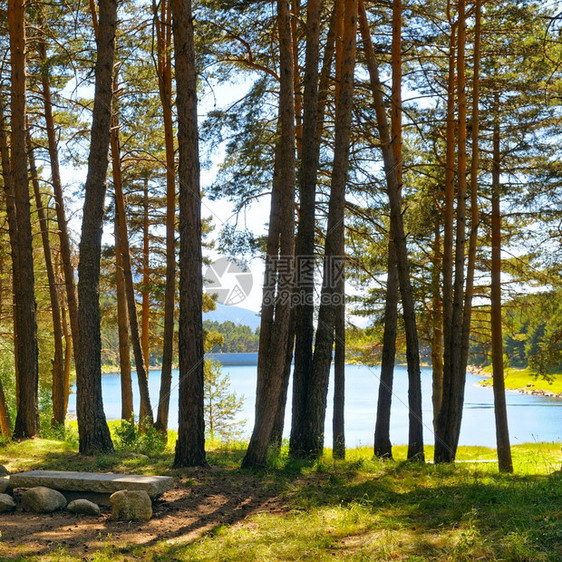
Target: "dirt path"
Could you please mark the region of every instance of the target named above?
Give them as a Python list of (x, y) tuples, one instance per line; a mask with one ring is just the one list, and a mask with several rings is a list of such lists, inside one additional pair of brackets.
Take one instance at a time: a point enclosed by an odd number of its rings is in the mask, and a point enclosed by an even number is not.
[(109, 508), (102, 508), (102, 514), (98, 517), (79, 516), (66, 512), (39, 515), (22, 512), (20, 507), (13, 513), (0, 514), (0, 559), (13, 558), (19, 556), (46, 555), (63, 547), (68, 553), (83, 557), (93, 554), (105, 544), (119, 545), (124, 553), (130, 546), (143, 545), (148, 547), (163, 540), (170, 544), (189, 543), (219, 525), (232, 525), (259, 511), (282, 512), (287, 508), (280, 497), (281, 491), (278, 485), (266, 482), (250, 475), (222, 469), (192, 472), (176, 481), (174, 488), (153, 502), (153, 519), (144, 523), (111, 521)]

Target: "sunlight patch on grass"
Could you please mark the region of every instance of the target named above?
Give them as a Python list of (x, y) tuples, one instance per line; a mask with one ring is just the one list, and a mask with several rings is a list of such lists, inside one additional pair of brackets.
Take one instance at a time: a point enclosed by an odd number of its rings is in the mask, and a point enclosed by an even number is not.
[[(504, 371), (504, 379), (506, 388), (512, 390), (517, 390), (524, 389), (528, 391), (536, 390), (550, 392), (556, 394), (562, 394), (562, 374), (558, 373), (549, 375), (546, 377), (542, 377), (535, 372), (528, 368), (522, 369), (507, 367)], [(489, 377), (479, 383), (484, 386), (492, 386), (492, 372), (490, 367), (487, 367), (481, 372)]]

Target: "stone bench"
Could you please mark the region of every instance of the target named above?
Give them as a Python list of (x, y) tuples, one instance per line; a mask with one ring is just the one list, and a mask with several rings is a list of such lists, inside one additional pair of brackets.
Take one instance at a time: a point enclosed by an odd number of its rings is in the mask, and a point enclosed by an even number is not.
[(89, 499), (101, 505), (109, 505), (109, 496), (113, 493), (120, 490), (145, 490), (152, 499), (173, 487), (173, 478), (165, 476), (152, 476), (100, 473), (60, 471), (49, 471), (36, 470), (9, 475), (9, 479), (11, 488), (30, 488), (42, 486), (57, 490), (64, 494), (68, 501), (79, 498)]

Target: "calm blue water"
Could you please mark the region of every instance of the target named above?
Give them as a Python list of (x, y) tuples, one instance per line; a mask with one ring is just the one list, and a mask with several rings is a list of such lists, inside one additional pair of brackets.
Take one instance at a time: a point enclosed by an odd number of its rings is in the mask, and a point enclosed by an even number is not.
[[(562, 442), (562, 400), (525, 395), (508, 391), (507, 396), (510, 435), (512, 444), (543, 441), (550, 442)], [(356, 365), (348, 365), (346, 369), (346, 406), (345, 413), (347, 446), (372, 446), (379, 379), (379, 368)], [(495, 428), (492, 389), (477, 386), (479, 378), (468, 373), (460, 444), (495, 447)], [(232, 391), (245, 397), (243, 409), (237, 418), (246, 421), (246, 435), (250, 434), (253, 426), (256, 378), (256, 365), (223, 365), (223, 372), (229, 373)], [(407, 373), (405, 368), (397, 368), (395, 372), (394, 392), (391, 422), (391, 439), (394, 444), (407, 444), (408, 426), (407, 389)], [(105, 374), (102, 380), (105, 412), (109, 420), (120, 418), (120, 379), (118, 374)], [(425, 430), (424, 439), (427, 444), (433, 444), (431, 396), (431, 369), (422, 369), (423, 413)], [(174, 371), (169, 422), (171, 428), (177, 428), (178, 372)], [(150, 393), (155, 411), (159, 394), (160, 371), (151, 371), (149, 378)], [(326, 430), (326, 445), (331, 447), (332, 391), (331, 387), (329, 391)], [(75, 395), (71, 395), (68, 413), (75, 414)], [(138, 411), (138, 387), (134, 381), (135, 411)], [(290, 404), (286, 417), (286, 432), (290, 426)]]

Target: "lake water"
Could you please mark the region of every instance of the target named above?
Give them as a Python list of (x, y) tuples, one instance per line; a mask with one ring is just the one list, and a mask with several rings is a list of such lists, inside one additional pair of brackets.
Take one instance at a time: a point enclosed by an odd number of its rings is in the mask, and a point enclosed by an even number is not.
[[(530, 442), (562, 442), (562, 400), (523, 394), (507, 391), (507, 400), (511, 444)], [(360, 365), (347, 365), (346, 370), (346, 406), (345, 411), (346, 441), (347, 447), (372, 446), (379, 381), (379, 368)], [(479, 377), (468, 373), (460, 441), (460, 445), (475, 445), (496, 447), (492, 389), (478, 385)], [(229, 373), (232, 391), (244, 396), (244, 407), (238, 416), (239, 420), (246, 420), (246, 435), (250, 435), (253, 426), (255, 401), (256, 369), (254, 354), (237, 354), (236, 364), (223, 365), (223, 372)], [(406, 444), (408, 434), (407, 373), (405, 368), (400, 367), (395, 370), (395, 378), (391, 420), (391, 439), (394, 444)], [(120, 397), (120, 378), (118, 374), (104, 374), (102, 380), (105, 413), (109, 420), (119, 419), (121, 410)], [(431, 369), (422, 369), (423, 414), (424, 418), (424, 440), (426, 444), (433, 444), (431, 393)], [(177, 429), (178, 372), (173, 372), (169, 427)], [(155, 412), (159, 395), (160, 371), (151, 371), (149, 377), (150, 394)], [(326, 423), (326, 446), (331, 447), (332, 391), (330, 387)], [(138, 387), (134, 380), (135, 410), (138, 413)], [(75, 414), (75, 394), (70, 398), (69, 413)], [(290, 427), (290, 404), (286, 416), (286, 434)]]

